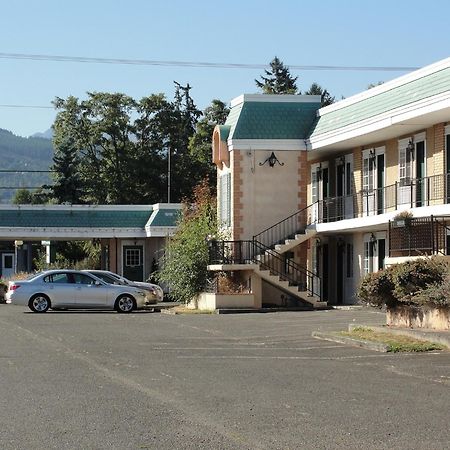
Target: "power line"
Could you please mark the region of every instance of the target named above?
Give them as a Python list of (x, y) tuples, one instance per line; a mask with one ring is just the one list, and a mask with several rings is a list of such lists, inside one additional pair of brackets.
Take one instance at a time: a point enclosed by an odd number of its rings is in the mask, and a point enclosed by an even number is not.
[(0, 107), (13, 108), (26, 108), (45, 109), (54, 109), (54, 107), (52, 106), (34, 105), (26, 105), (8, 104), (0, 104)]
[[(35, 54), (9, 53), (0, 53), (0, 59), (11, 59), (41, 61), (66, 62), (103, 64), (137, 65), (152, 66), (182, 67), (211, 68), (242, 69), (265, 69), (270, 66), (267, 64), (233, 63), (192, 61), (170, 61), (158, 60), (136, 59), (108, 58), (77, 56), (49, 55)], [(288, 65), (289, 69), (299, 70), (322, 71), (406, 71), (410, 71), (418, 69), (418, 67), (401, 66), (351, 66), (329, 65)]]
[(49, 173), (56, 172), (53, 170), (33, 170), (15, 169), (2, 169), (1, 171), (0, 169), (0, 173)]

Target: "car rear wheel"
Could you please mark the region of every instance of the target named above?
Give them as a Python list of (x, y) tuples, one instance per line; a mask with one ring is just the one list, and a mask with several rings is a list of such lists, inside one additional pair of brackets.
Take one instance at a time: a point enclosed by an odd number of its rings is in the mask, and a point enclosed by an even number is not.
[(132, 312), (135, 307), (135, 302), (134, 298), (130, 295), (123, 295), (119, 297), (118, 297), (115, 303), (115, 310), (120, 313), (128, 313)]
[(39, 313), (43, 313), (47, 311), (50, 307), (51, 306), (50, 301), (50, 300), (46, 295), (42, 294), (37, 294), (30, 298), (29, 305), (28, 305), (30, 309), (34, 312)]

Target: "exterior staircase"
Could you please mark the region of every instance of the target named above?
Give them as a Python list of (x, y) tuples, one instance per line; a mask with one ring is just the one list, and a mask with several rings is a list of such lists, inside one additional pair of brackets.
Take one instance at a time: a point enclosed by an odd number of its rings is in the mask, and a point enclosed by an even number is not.
[(304, 289), (300, 286), (296, 285), (291, 285), (289, 281), (285, 280), (280, 276), (276, 274), (271, 273), (270, 269), (263, 269), (259, 265), (255, 272), (265, 281), (285, 292), (289, 295), (294, 297), (300, 299), (301, 303), (309, 305), (314, 309), (320, 309), (327, 308), (327, 302), (322, 302), (320, 296), (311, 293)]
[(255, 235), (252, 240), (244, 241), (214, 241), (210, 249), (210, 264), (256, 264), (255, 272), (265, 281), (296, 299), (302, 304), (317, 309), (327, 307), (327, 302), (322, 301), (320, 293), (321, 281), (317, 274), (310, 271), (305, 266), (286, 258), (283, 254), (315, 236), (316, 230), (309, 226), (311, 222), (313, 204), (291, 215), (283, 220)]

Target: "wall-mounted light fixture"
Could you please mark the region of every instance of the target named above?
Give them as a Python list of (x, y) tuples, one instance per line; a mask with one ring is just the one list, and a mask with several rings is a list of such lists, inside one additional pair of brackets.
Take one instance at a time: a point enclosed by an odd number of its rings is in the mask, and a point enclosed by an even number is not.
[(373, 234), (375, 233), (371, 233), (370, 240), (369, 238), (370, 243), (375, 250), (377, 243), (377, 239), (375, 235)]
[(338, 249), (345, 249), (346, 242), (345, 241), (342, 237), (338, 237), (337, 242), (336, 244)]
[(408, 144), (406, 148), (406, 152), (409, 153), (410, 157), (410, 160), (413, 161), (414, 159), (414, 151), (415, 147), (414, 144), (414, 140), (412, 136), (409, 140)]
[(316, 171), (317, 175), (317, 180), (321, 180), (322, 178), (323, 169), (322, 168), (322, 163), (319, 163), (319, 164)]
[(369, 158), (374, 167), (376, 167), (376, 149), (374, 148), (369, 151)]
[(345, 156), (342, 156), (338, 158), (337, 161), (337, 165), (340, 166), (345, 165)]
[(316, 248), (320, 248), (322, 247), (322, 243), (320, 238), (316, 238), (315, 243)]
[(274, 152), (272, 152), (270, 156), (263, 162), (261, 163), (260, 161), (259, 166), (262, 166), (268, 163), (270, 167), (274, 167), (277, 162), (280, 166), (284, 166), (284, 163), (281, 163), (277, 158)]

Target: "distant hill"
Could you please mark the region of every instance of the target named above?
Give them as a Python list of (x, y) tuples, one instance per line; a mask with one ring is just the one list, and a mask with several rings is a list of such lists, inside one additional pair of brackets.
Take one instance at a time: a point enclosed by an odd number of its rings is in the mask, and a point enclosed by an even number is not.
[[(26, 138), (15, 135), (11, 132), (0, 128), (0, 170), (48, 170), (52, 164), (53, 152), (52, 140), (40, 137), (32, 137)], [(40, 186), (44, 184), (51, 184), (51, 179), (49, 174), (29, 173), (4, 173), (0, 172), (0, 187), (21, 187)], [(0, 189), (0, 203), (9, 203), (14, 195), (15, 190), (9, 189)]]
[(53, 137), (53, 130), (50, 128), (43, 132), (39, 132), (35, 133), (29, 137), (36, 137), (40, 138), (49, 139), (51, 140)]

